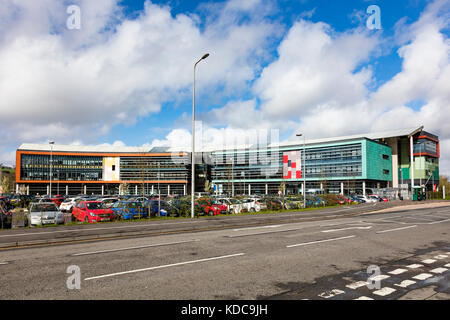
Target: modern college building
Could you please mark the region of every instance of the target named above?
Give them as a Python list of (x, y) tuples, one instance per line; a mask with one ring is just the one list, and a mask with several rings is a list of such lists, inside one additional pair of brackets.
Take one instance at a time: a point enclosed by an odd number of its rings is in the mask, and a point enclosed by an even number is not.
[[(370, 193), (375, 189), (388, 188), (392, 190), (404, 190), (421, 185), (431, 191), (439, 182), (439, 138), (420, 127), (391, 131), (322, 139), (270, 144), (262, 148), (251, 145), (221, 150), (202, 150), (196, 158), (196, 192), (204, 191), (206, 181), (210, 181), (216, 193), (235, 194), (274, 194), (281, 190), (288, 194), (302, 193), (306, 180), (306, 191), (317, 190), (329, 193)], [(185, 195), (190, 193), (190, 153), (186, 150), (175, 150), (163, 147), (148, 149), (129, 147), (107, 147), (22, 144), (16, 152), (16, 173), (17, 191), (29, 194), (48, 194), (50, 190), (50, 170), (52, 178), (52, 194), (157, 194), (159, 189), (162, 194), (174, 194)]]

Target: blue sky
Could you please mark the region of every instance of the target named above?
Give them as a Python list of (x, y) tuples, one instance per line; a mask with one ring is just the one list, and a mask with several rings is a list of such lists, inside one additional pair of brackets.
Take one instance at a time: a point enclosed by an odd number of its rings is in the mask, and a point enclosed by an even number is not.
[[(364, 24), (369, 16), (366, 12), (368, 5), (377, 4), (381, 10), (382, 30), (373, 30), (373, 33), (382, 33), (383, 37), (393, 37), (395, 32), (394, 28), (396, 23), (403, 18), (408, 23), (416, 21), (429, 1), (412, 0), (398, 1), (375, 0), (371, 1), (335, 1), (323, 0), (307, 1), (297, 1), (283, 0), (276, 3), (276, 8), (269, 18), (282, 23), (287, 30), (306, 13), (312, 12), (312, 17), (305, 17), (312, 22), (324, 22), (328, 24), (337, 32), (344, 32)], [(170, 103), (163, 105), (160, 113), (139, 118), (134, 125), (118, 125), (113, 132), (104, 137), (105, 141), (111, 143), (120, 140), (128, 144), (143, 144), (154, 139), (163, 139), (180, 120), (173, 115), (180, 116), (185, 112), (191, 114), (192, 102), (188, 100), (177, 104)], [(391, 78), (400, 71), (402, 62), (396, 51), (399, 47), (393, 46), (379, 56), (375, 57), (360, 66), (373, 65), (374, 77), (377, 81), (373, 88), (377, 88)], [(215, 1), (179, 1), (153, 1), (153, 3), (164, 6), (169, 6), (173, 16), (180, 14), (195, 14), (205, 16), (205, 5)], [(143, 12), (145, 1), (137, 0), (125, 0), (120, 2), (128, 18), (134, 18)], [(197, 96), (197, 107), (199, 112), (223, 105), (228, 99), (238, 98), (232, 95), (222, 97), (219, 103), (212, 101), (207, 97)], [(275, 40), (272, 46), (276, 47), (282, 41), (282, 37)], [(239, 94), (248, 98), (253, 96), (250, 92)], [(158, 123), (157, 127), (149, 127), (149, 123)], [(357, 13), (361, 14), (362, 21), (356, 18)], [(413, 108), (417, 109), (418, 103), (412, 103)], [(276, 52), (272, 52), (275, 59)], [(223, 4), (222, 0), (216, 3)]]
[[(5, 0), (0, 3), (0, 109), (0, 162), (13, 164), (17, 147), (22, 143), (45, 143), (50, 140), (63, 144), (108, 144), (138, 146), (190, 144), (192, 96), (192, 65), (207, 51), (211, 56), (197, 66), (196, 118), (203, 121), (205, 139), (214, 144), (224, 136), (237, 139), (252, 130), (278, 130), (282, 140), (295, 139), (295, 132), (303, 132), (310, 138), (316, 138), (421, 126), (441, 138), (441, 171), (450, 174), (450, 127), (445, 119), (450, 118), (450, 92), (449, 39), (450, 3), (444, 0), (359, 0), (351, 1), (299, 0), (196, 1), (68, 0), (17, 1)], [(365, 24), (369, 16), (366, 11), (371, 4), (380, 7), (382, 29), (369, 30)], [(80, 27), (69, 29), (67, 7), (74, 4), (81, 8)]]
[[(374, 30), (374, 33), (382, 33), (384, 37), (394, 37), (394, 25), (401, 19), (406, 17), (406, 21), (410, 23), (418, 19), (428, 2), (416, 0), (394, 1), (383, 1), (379, 0), (367, 1), (331, 1), (327, 0), (301, 1), (282, 0), (277, 2), (277, 8), (269, 18), (282, 23), (287, 31), (306, 12), (313, 12), (312, 17), (307, 17), (310, 21), (327, 23), (337, 32), (343, 32), (361, 25), (361, 21), (355, 17), (358, 12), (360, 13), (364, 24), (369, 16), (366, 12), (367, 7), (372, 4), (378, 5), (381, 9), (382, 30)], [(117, 140), (121, 140), (128, 144), (143, 144), (154, 139), (163, 139), (180, 120), (173, 115), (181, 116), (185, 112), (191, 114), (192, 102), (188, 100), (177, 104), (170, 103), (163, 105), (160, 113), (139, 118), (135, 125), (118, 125), (113, 132), (105, 136), (105, 141), (111, 143)], [(401, 71), (401, 60), (395, 50), (399, 48), (394, 46), (380, 56), (375, 57), (360, 67), (371, 64), (374, 68), (374, 76), (377, 80), (375, 89), (391, 78), (397, 73)], [(179, 1), (152, 1), (156, 4), (170, 7), (172, 15), (183, 14), (195, 14), (205, 16), (205, 5), (215, 1)], [(143, 12), (145, 1), (137, 0), (125, 0), (120, 2), (128, 18), (134, 18)], [(199, 112), (214, 108), (226, 103), (228, 98), (237, 98), (232, 95), (223, 97), (220, 102), (197, 96), (197, 107)], [(249, 92), (240, 95), (248, 98), (253, 96)], [(273, 44), (275, 48), (281, 41), (281, 36)], [(149, 127), (149, 123), (158, 123), (157, 127)], [(277, 52), (272, 52), (274, 59)], [(223, 4), (222, 0), (215, 3)], [(416, 108), (417, 104), (411, 104)]]

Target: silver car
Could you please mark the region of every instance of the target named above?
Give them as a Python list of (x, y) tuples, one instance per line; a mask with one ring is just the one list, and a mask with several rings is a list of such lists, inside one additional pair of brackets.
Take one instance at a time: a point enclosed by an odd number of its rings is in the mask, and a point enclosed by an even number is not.
[(64, 216), (55, 203), (32, 203), (30, 206), (30, 210), (27, 217), (28, 221), (28, 225), (33, 226), (45, 225), (50, 224), (57, 224), (64, 223)]

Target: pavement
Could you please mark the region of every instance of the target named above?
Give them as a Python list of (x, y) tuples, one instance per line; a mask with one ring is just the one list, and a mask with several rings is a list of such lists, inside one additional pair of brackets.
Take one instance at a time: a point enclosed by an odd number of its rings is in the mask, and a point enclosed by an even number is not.
[[(95, 234), (115, 234), (109, 230), (92, 230), (106, 225), (82, 226), (71, 226), (56, 228), (22, 229), (1, 231), (0, 237), (3, 248), (0, 253), (0, 299), (185, 299), (189, 300), (206, 299), (272, 299), (293, 300), (312, 299), (316, 300), (383, 299), (448, 299), (450, 292), (450, 237), (449, 232), (450, 202), (427, 202), (415, 204), (404, 202), (329, 209), (298, 213), (266, 214), (251, 216), (233, 216), (184, 220), (149, 221), (136, 228), (146, 234), (134, 235), (137, 230), (113, 239), (88, 239), (84, 242), (77, 238), (71, 242), (68, 233), (78, 227), (83, 230), (78, 236), (85, 236), (84, 232)], [(12, 239), (22, 242), (33, 240), (54, 240), (61, 236), (61, 243), (8, 247)], [(395, 207), (390, 212), (381, 212), (377, 210)], [(183, 221), (184, 225), (168, 224)], [(54, 231), (64, 231), (55, 236)], [(78, 278), (80, 287), (76, 289)]]

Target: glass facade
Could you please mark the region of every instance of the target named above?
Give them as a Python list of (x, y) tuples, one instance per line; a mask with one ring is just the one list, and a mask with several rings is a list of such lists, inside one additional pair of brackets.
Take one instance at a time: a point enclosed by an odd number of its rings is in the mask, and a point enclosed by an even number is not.
[[(211, 180), (252, 180), (283, 179), (282, 167), (283, 153), (287, 150), (277, 150), (272, 154), (266, 151), (257, 152), (253, 150), (248, 150), (240, 153), (212, 152), (213, 165), (211, 172)], [(362, 152), (361, 143), (329, 147), (308, 147), (306, 150), (306, 178), (354, 177), (362, 175)], [(305, 159), (302, 149), (297, 149), (301, 154), (301, 158)], [(304, 160), (302, 160), (301, 170), (303, 173)]]
[[(102, 169), (102, 157), (82, 156), (52, 155), (52, 180), (71, 181), (101, 181), (103, 172)], [(21, 158), (21, 167), (20, 176), (21, 180), (50, 180), (50, 155), (27, 154), (23, 154)]]
[(437, 156), (437, 143), (431, 140), (422, 138), (415, 141), (413, 149), (414, 154), (415, 153), (427, 153), (432, 155)]
[(138, 181), (175, 180), (186, 181), (188, 178), (188, 169), (187, 164), (189, 161), (189, 155), (181, 156), (174, 159), (170, 156), (155, 156), (147, 157), (149, 156), (120, 157), (120, 181)]

